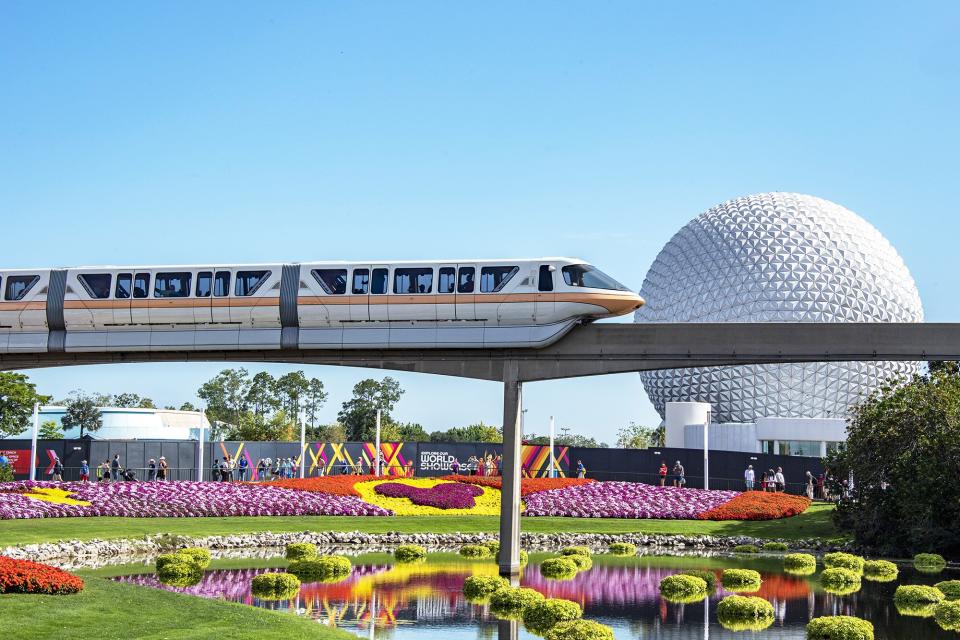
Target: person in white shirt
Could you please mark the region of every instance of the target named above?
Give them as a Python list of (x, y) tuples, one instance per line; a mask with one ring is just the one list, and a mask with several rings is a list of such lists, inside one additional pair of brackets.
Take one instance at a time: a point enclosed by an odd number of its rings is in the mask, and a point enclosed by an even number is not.
[(752, 465), (748, 465), (748, 467), (745, 471), (744, 478), (747, 491), (751, 491), (754, 489), (755, 475)]
[(775, 476), (776, 490), (779, 492), (785, 492), (785, 478), (783, 472), (782, 467), (778, 467)]

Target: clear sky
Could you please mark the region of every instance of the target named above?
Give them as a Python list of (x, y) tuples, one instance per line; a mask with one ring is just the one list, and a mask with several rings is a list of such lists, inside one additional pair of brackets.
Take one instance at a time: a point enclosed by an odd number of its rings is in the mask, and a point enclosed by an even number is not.
[[(0, 258), (4, 267), (140, 264), (567, 255), (588, 259), (636, 290), (661, 246), (685, 223), (714, 204), (745, 194), (776, 190), (808, 192), (837, 202), (868, 218), (899, 249), (917, 281), (929, 320), (960, 320), (956, 280), (960, 129), (960, 2), (721, 2), (679, 3), (603, 2), (46, 2), (3, 0), (0, 7)], [(635, 374), (527, 385), (527, 430), (543, 434), (551, 413), (565, 426), (611, 441), (622, 423), (659, 423)], [(197, 387), (220, 369), (215, 363), (89, 367), (30, 372), (44, 392), (61, 395), (73, 390), (142, 393), (163, 404), (193, 400)], [(478, 420), (500, 423), (501, 400), (497, 384), (398, 373), (406, 392), (396, 416), (435, 430)], [(332, 393), (323, 418), (330, 421), (364, 370), (306, 367), (307, 374), (323, 379)]]

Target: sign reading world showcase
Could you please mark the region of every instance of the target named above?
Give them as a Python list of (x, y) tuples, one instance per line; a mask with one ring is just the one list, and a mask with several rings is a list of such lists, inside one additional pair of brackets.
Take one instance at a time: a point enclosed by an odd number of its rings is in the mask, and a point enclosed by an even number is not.
[[(502, 445), (498, 444), (452, 443), (418, 443), (419, 452), (417, 470), (417, 476), (426, 476), (445, 475), (453, 473), (453, 464), (455, 460), (459, 463), (461, 473), (466, 473), (468, 462), (474, 456), (474, 465), (480, 460), (486, 461), (488, 457), (499, 467), (499, 462), (502, 455)], [(541, 448), (546, 451), (549, 447), (541, 447), (534, 445), (525, 448)], [(548, 461), (543, 465), (544, 471), (549, 465)]]

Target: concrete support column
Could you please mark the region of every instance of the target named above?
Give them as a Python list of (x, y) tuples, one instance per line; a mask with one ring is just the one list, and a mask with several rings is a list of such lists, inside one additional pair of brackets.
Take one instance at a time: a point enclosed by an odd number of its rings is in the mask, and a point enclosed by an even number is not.
[(518, 373), (518, 362), (508, 360), (504, 366), (503, 455), (501, 467), (502, 483), (501, 502), (499, 568), (501, 575), (517, 575), (520, 570), (519, 554), (520, 546), (520, 489), (521, 467), (520, 461), (522, 436), (521, 420), (522, 400), (522, 385)]
[(517, 640), (518, 636), (518, 624), (517, 620), (500, 619), (497, 623), (498, 627), (498, 631), (497, 640)]

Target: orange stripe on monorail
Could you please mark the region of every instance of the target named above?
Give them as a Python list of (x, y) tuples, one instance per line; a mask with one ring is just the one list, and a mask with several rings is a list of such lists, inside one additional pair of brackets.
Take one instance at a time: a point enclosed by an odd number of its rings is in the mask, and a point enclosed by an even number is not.
[(45, 301), (31, 301), (27, 302), (13, 301), (0, 301), (0, 311), (13, 311), (36, 310), (43, 311), (46, 309), (46, 305)]

